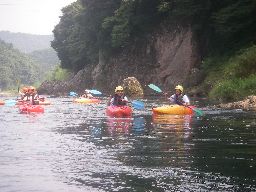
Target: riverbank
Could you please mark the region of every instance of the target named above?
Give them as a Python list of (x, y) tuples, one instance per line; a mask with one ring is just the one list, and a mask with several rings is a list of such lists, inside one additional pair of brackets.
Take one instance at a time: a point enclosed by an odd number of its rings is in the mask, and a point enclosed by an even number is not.
[(9, 91), (4, 91), (0, 92), (0, 97), (10, 97), (17, 96), (17, 93), (16, 93)]

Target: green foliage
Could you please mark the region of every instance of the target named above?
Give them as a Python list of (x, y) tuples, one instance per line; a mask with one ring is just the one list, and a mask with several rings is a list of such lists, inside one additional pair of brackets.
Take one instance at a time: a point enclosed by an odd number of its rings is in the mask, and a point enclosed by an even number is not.
[(241, 99), (245, 97), (246, 96), (256, 94), (256, 75), (252, 75), (247, 78), (243, 79), (239, 78), (235, 78), (230, 80), (225, 80), (216, 84), (209, 94), (209, 97), (212, 99), (216, 99), (220, 101), (233, 101)]
[(239, 77), (244, 78), (245, 78), (253, 74), (256, 74), (256, 47), (255, 45), (251, 47), (246, 49), (241, 50), (241, 53), (237, 56), (233, 58), (231, 58), (228, 65), (226, 65), (225, 74), (229, 76), (233, 76), (239, 78)]
[(24, 84), (32, 84), (37, 81), (40, 81), (41, 77), (38, 71), (39, 70), (38, 65), (37, 63), (36, 63), (30, 58), (26, 55), (13, 48), (12, 44), (7, 44), (2, 41), (0, 41), (0, 72), (1, 70), (0, 77), (0, 89), (9, 89), (13, 87), (17, 87), (17, 82), (19, 81)]
[(70, 77), (72, 73), (69, 70), (61, 68), (61, 66), (59, 65), (57, 66), (56, 66), (53, 72), (49, 73), (47, 79), (50, 80), (57, 80), (61, 81), (66, 80)]
[[(232, 101), (237, 100), (249, 95), (256, 93), (256, 45), (246, 49), (243, 49), (236, 53), (232, 56), (228, 57), (208, 58), (203, 64), (204, 68), (207, 73), (207, 77), (204, 82), (203, 86), (208, 87), (209, 93), (210, 98), (223, 101)], [(207, 84), (212, 86), (210, 88)]]

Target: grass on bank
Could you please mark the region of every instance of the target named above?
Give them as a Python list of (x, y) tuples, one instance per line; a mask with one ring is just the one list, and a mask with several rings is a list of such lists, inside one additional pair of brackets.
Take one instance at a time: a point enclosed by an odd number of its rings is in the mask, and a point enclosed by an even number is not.
[(240, 50), (239, 52), (230, 56), (214, 57), (210, 57), (205, 60), (203, 64), (203, 68), (207, 74), (207, 77), (204, 82), (202, 86), (206, 91), (210, 91), (208, 95), (211, 100), (215, 100), (219, 101), (224, 102), (234, 101), (242, 99), (246, 96), (256, 94), (256, 46), (254, 45), (248, 48)]

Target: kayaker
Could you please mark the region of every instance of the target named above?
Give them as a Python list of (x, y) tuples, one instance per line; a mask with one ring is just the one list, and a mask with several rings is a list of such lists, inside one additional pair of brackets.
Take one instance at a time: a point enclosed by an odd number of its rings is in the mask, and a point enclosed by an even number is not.
[(168, 99), (172, 102), (170, 103), (181, 105), (187, 106), (191, 104), (190, 103), (189, 99), (187, 95), (183, 94), (184, 90), (182, 86), (181, 85), (177, 85), (175, 88), (175, 94), (171, 95), (172, 96)]
[(24, 87), (20, 90), (22, 91), (19, 91), (19, 92), (21, 99), (21, 100), (25, 101), (29, 101), (29, 98), (30, 96), (28, 87)]
[(93, 96), (88, 89), (85, 89), (84, 94), (80, 97), (84, 98), (88, 98), (89, 99), (93, 98)]
[(33, 86), (30, 86), (29, 89), (30, 100), (33, 106), (34, 105), (39, 105), (39, 96), (36, 90)]
[(128, 99), (124, 94), (124, 90), (122, 86), (117, 86), (115, 89), (115, 93), (110, 99), (108, 103), (108, 105), (119, 106), (124, 106), (128, 104)]

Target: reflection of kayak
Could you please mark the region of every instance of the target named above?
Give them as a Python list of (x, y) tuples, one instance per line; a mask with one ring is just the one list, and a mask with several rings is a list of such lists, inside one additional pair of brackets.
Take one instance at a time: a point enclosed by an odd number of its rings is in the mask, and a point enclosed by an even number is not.
[(185, 125), (185, 127), (189, 125), (191, 121), (191, 117), (193, 116), (189, 115), (171, 115), (167, 114), (161, 115), (154, 114), (153, 113), (152, 118), (153, 123), (158, 124), (166, 124), (176, 126), (180, 126), (184, 127)]
[(132, 119), (130, 118), (108, 118), (107, 121), (107, 125), (108, 131), (110, 135), (121, 134), (119, 133), (124, 134), (125, 132), (125, 134), (129, 133), (130, 129), (132, 125)]
[(4, 105), (6, 103), (4, 101), (0, 100), (0, 105)]
[(20, 105), (19, 108), (20, 113), (42, 113), (44, 112), (44, 108), (42, 106), (38, 105)]
[(101, 101), (99, 99), (95, 99), (83, 98), (77, 98), (76, 100), (75, 98), (73, 102), (78, 103), (88, 104), (93, 103), (98, 103)]
[(132, 115), (132, 111), (131, 107), (127, 106), (108, 106), (106, 110), (106, 114), (109, 116), (114, 117), (131, 117)]
[(189, 115), (193, 114), (193, 109), (192, 111), (193, 106), (189, 106), (192, 108), (187, 107), (179, 105), (166, 105), (164, 106), (153, 108), (152, 107), (153, 114), (163, 114), (180, 115)]

